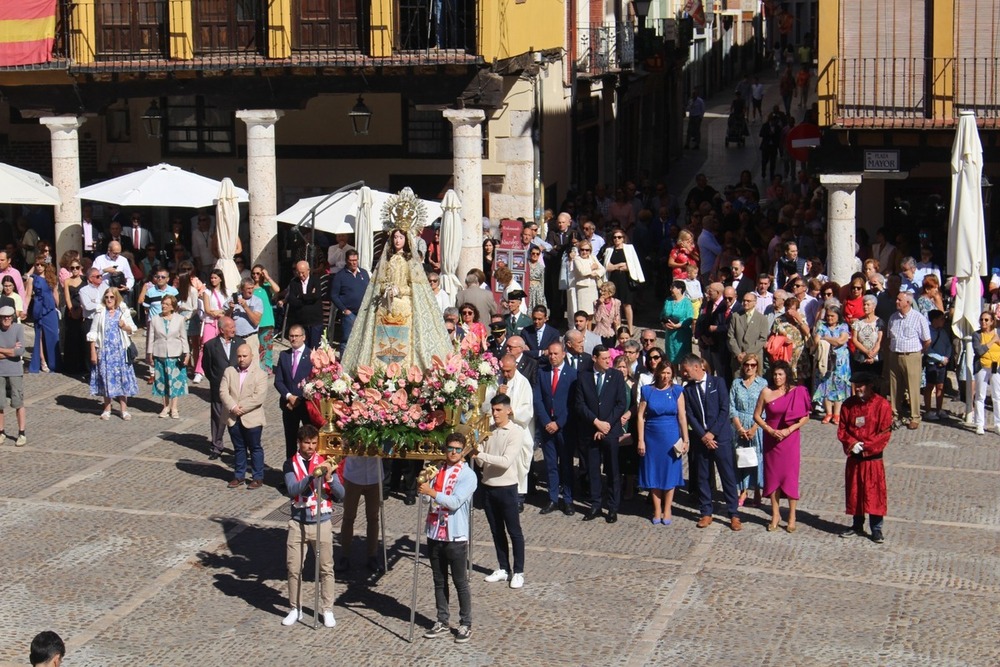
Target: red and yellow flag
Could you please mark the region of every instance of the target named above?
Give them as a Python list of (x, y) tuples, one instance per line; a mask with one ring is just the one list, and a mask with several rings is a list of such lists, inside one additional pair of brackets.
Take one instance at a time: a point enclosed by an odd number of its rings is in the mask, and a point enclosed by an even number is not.
[(52, 51), (55, 33), (57, 0), (0, 0), (0, 66), (14, 66), (35, 64), (49, 62), (52, 58)]

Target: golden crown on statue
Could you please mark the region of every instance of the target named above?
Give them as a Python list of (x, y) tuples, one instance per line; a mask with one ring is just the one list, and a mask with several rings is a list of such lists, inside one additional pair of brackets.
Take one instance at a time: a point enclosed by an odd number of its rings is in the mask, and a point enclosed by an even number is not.
[(384, 230), (391, 231), (398, 229), (407, 234), (419, 235), (426, 222), (426, 208), (423, 201), (417, 197), (410, 188), (406, 187), (397, 194), (391, 196), (383, 206), (382, 211), (382, 219)]

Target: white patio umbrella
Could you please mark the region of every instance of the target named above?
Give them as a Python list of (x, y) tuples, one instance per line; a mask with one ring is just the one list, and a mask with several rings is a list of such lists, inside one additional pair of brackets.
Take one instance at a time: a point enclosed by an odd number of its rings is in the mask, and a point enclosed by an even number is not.
[(972, 337), (978, 326), (978, 319), (982, 309), (982, 277), (987, 275), (986, 243), (982, 191), (983, 152), (973, 112), (963, 111), (960, 115), (951, 158), (952, 181), (948, 236), (947, 269), (958, 280), (952, 324), (955, 334), (963, 339), (963, 356), (966, 384), (966, 422), (972, 418), (972, 366), (973, 360)]
[(443, 210), (440, 234), (441, 244), (440, 252), (441, 266), (441, 287), (454, 299), (464, 286), (462, 282), (457, 275), (463, 244), (463, 223), (461, 213), (461, 202), (454, 190), (449, 189), (446, 193), (441, 205)]
[[(115, 204), (122, 207), (137, 206), (153, 206), (199, 208), (213, 206), (220, 191), (219, 181), (184, 170), (172, 165), (162, 163), (145, 169), (107, 180), (81, 189), (78, 196), (82, 199)], [(249, 202), (247, 190), (233, 186), (237, 202)]]
[[(340, 193), (327, 199), (326, 195), (301, 199), (292, 206), (277, 214), (277, 221), (294, 225), (315, 215), (315, 229), (328, 233), (356, 233), (357, 217), (360, 205), (360, 188)], [(372, 206), (371, 233), (382, 231), (382, 226), (378, 215), (382, 207), (392, 194), (371, 188)], [(440, 202), (423, 200), (426, 210), (428, 223), (440, 217), (442, 212)]]
[(374, 238), (372, 208), (373, 202), (372, 190), (366, 186), (359, 188), (359, 202), (355, 226), (355, 246), (358, 252), (359, 266), (370, 273), (374, 261)]
[(216, 242), (219, 254), (215, 267), (223, 272), (227, 290), (231, 293), (237, 291), (241, 276), (233, 257), (236, 251), (240, 216), (236, 188), (231, 180), (227, 177), (222, 180), (217, 194), (216, 207)]
[(61, 204), (61, 198), (59, 190), (44, 179), (41, 175), (0, 162), (0, 203), (31, 205), (46, 205), (53, 206)]

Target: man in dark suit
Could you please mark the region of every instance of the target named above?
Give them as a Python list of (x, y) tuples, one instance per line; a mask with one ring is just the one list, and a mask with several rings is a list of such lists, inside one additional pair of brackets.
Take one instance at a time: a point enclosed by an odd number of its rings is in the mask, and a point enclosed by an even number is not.
[(517, 370), (528, 379), (533, 388), (537, 381), (537, 375), (539, 366), (539, 362), (526, 353), (526, 345), (524, 339), (520, 336), (512, 336), (507, 339), (507, 351), (515, 357), (517, 365)]
[(571, 329), (564, 335), (564, 344), (566, 352), (566, 363), (578, 373), (593, 371), (593, 366), (592, 355), (585, 352), (585, 337), (583, 333), (575, 329)]
[(534, 411), (538, 441), (541, 445), (547, 471), (549, 502), (539, 513), (544, 515), (559, 509), (559, 496), (561, 487), (564, 504), (561, 511), (568, 516), (574, 513), (572, 496), (574, 443), (566, 439), (566, 431), (576, 390), (577, 372), (565, 362), (566, 352), (563, 344), (557, 341), (549, 345), (547, 349), (549, 368), (538, 371), (538, 378), (534, 390)]
[(123, 236), (127, 236), (134, 252), (142, 253), (148, 244), (155, 243), (152, 233), (149, 229), (143, 226), (140, 212), (133, 212), (131, 216), (131, 225), (125, 230), (123, 230)]
[(210, 460), (217, 460), (223, 452), (223, 438), (226, 431), (226, 419), (220, 394), (220, 386), (225, 369), (237, 366), (237, 349), (245, 343), (243, 338), (235, 336), (235, 323), (232, 318), (224, 316), (218, 320), (219, 335), (205, 343), (202, 352), (202, 364), (204, 375), (209, 380), (211, 417), (211, 448)]
[(309, 263), (305, 261), (299, 261), (295, 266), (296, 277), (291, 280), (287, 289), (288, 317), (288, 325), (297, 324), (302, 326), (306, 333), (306, 343), (310, 349), (315, 349), (318, 345), (321, 337), (324, 324), (323, 319), (323, 299), (325, 295), (321, 290), (321, 282), (318, 278), (311, 276)]
[[(590, 484), (591, 508), (584, 518), (586, 522), (601, 516), (602, 498), (606, 498), (608, 513), (605, 519), (607, 523), (616, 523), (621, 490), (619, 467), (619, 452), (618, 441), (623, 432), (622, 417), (628, 408), (624, 376), (612, 367), (610, 351), (605, 346), (596, 346), (593, 352), (593, 371), (580, 374), (577, 388), (576, 415), (579, 420), (581, 439), (586, 443)], [(605, 478), (602, 483), (601, 473), (602, 459)]]
[(714, 341), (711, 350), (711, 363), (715, 375), (722, 377), (726, 380), (727, 386), (731, 383), (733, 375), (728, 352), (729, 329), (734, 318), (742, 314), (742, 306), (738, 303), (735, 289), (727, 286), (724, 290), (723, 303), (713, 311), (713, 323), (709, 326)]
[(546, 306), (538, 305), (532, 309), (532, 325), (522, 329), (520, 334), (527, 347), (527, 354), (539, 360), (543, 352), (554, 342), (558, 342), (560, 338), (559, 332), (553, 327), (547, 324), (548, 312)]
[(490, 334), (487, 340), (487, 349), (495, 358), (500, 359), (507, 353), (507, 339), (508, 334), (506, 325), (503, 316), (496, 314), (491, 317)]
[(119, 243), (122, 252), (135, 252), (130, 237), (122, 232), (123, 228), (121, 222), (113, 221), (108, 226), (108, 236), (105, 240), (106, 244), (114, 241)]
[(560, 289), (559, 281), (560, 273), (566, 252), (578, 241), (578, 235), (571, 229), (572, 217), (568, 212), (562, 212), (557, 217), (554, 224), (550, 226), (545, 240), (551, 249), (545, 253), (545, 283), (546, 300), (552, 307), (555, 318), (561, 321), (566, 310), (566, 291)]
[(736, 258), (731, 261), (730, 265), (731, 273), (731, 277), (725, 284), (726, 287), (733, 287), (736, 291), (738, 299), (742, 299), (743, 295), (754, 290), (755, 286), (755, 282), (750, 276), (745, 273), (745, 265), (742, 259)]
[(715, 338), (711, 328), (714, 322), (714, 314), (716, 309), (722, 307), (724, 286), (720, 283), (711, 283), (706, 288), (701, 310), (694, 326), (694, 336), (699, 345), (699, 349), (710, 365), (712, 371), (716, 372), (712, 358), (712, 351), (715, 346)]
[(680, 361), (680, 371), (686, 382), (684, 390), (685, 410), (691, 434), (691, 450), (697, 470), (698, 483), (697, 487), (701, 518), (697, 524), (697, 528), (705, 528), (713, 522), (713, 503), (710, 474), (710, 465), (714, 461), (720, 477), (733, 532), (741, 530), (742, 524), (739, 515), (737, 486), (728, 389), (724, 380), (706, 373), (702, 358), (691, 353)]
[(312, 370), (310, 355), (311, 350), (305, 345), (305, 331), (301, 325), (292, 325), (288, 331), (288, 338), (291, 344), (291, 348), (280, 353), (275, 367), (274, 386), (278, 392), (285, 438), (286, 453), (291, 452), (287, 458), (292, 457), (297, 449), (298, 443), (298, 430), (301, 425), (310, 423), (301, 384), (310, 374)]

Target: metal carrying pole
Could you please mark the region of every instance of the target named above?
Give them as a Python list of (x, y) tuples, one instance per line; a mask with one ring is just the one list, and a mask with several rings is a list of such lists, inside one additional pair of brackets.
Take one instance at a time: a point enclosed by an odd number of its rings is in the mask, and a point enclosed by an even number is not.
[(389, 566), (387, 556), (386, 527), (384, 504), (384, 496), (383, 492), (384, 484), (384, 468), (382, 468), (383, 463), (380, 458), (380, 470), (378, 486), (380, 509), (380, 519), (382, 547), (383, 565), (385, 571), (388, 572)]
[(417, 510), (416, 515), (416, 529), (414, 542), (415, 542), (412, 591), (411, 597), (410, 620), (408, 642), (413, 643), (415, 624), (415, 612), (417, 601), (418, 571), (420, 556), (421, 530), (423, 525), (422, 508), (422, 500), (418, 495), (418, 501), (415, 506)]
[(314, 477), (313, 481), (316, 498), (316, 534), (314, 550), (315, 571), (314, 582), (314, 610), (313, 629), (315, 630), (318, 626), (320, 611), (320, 568), (321, 530), (321, 510), (323, 498), (322, 490), (323, 482), (323, 475)]

